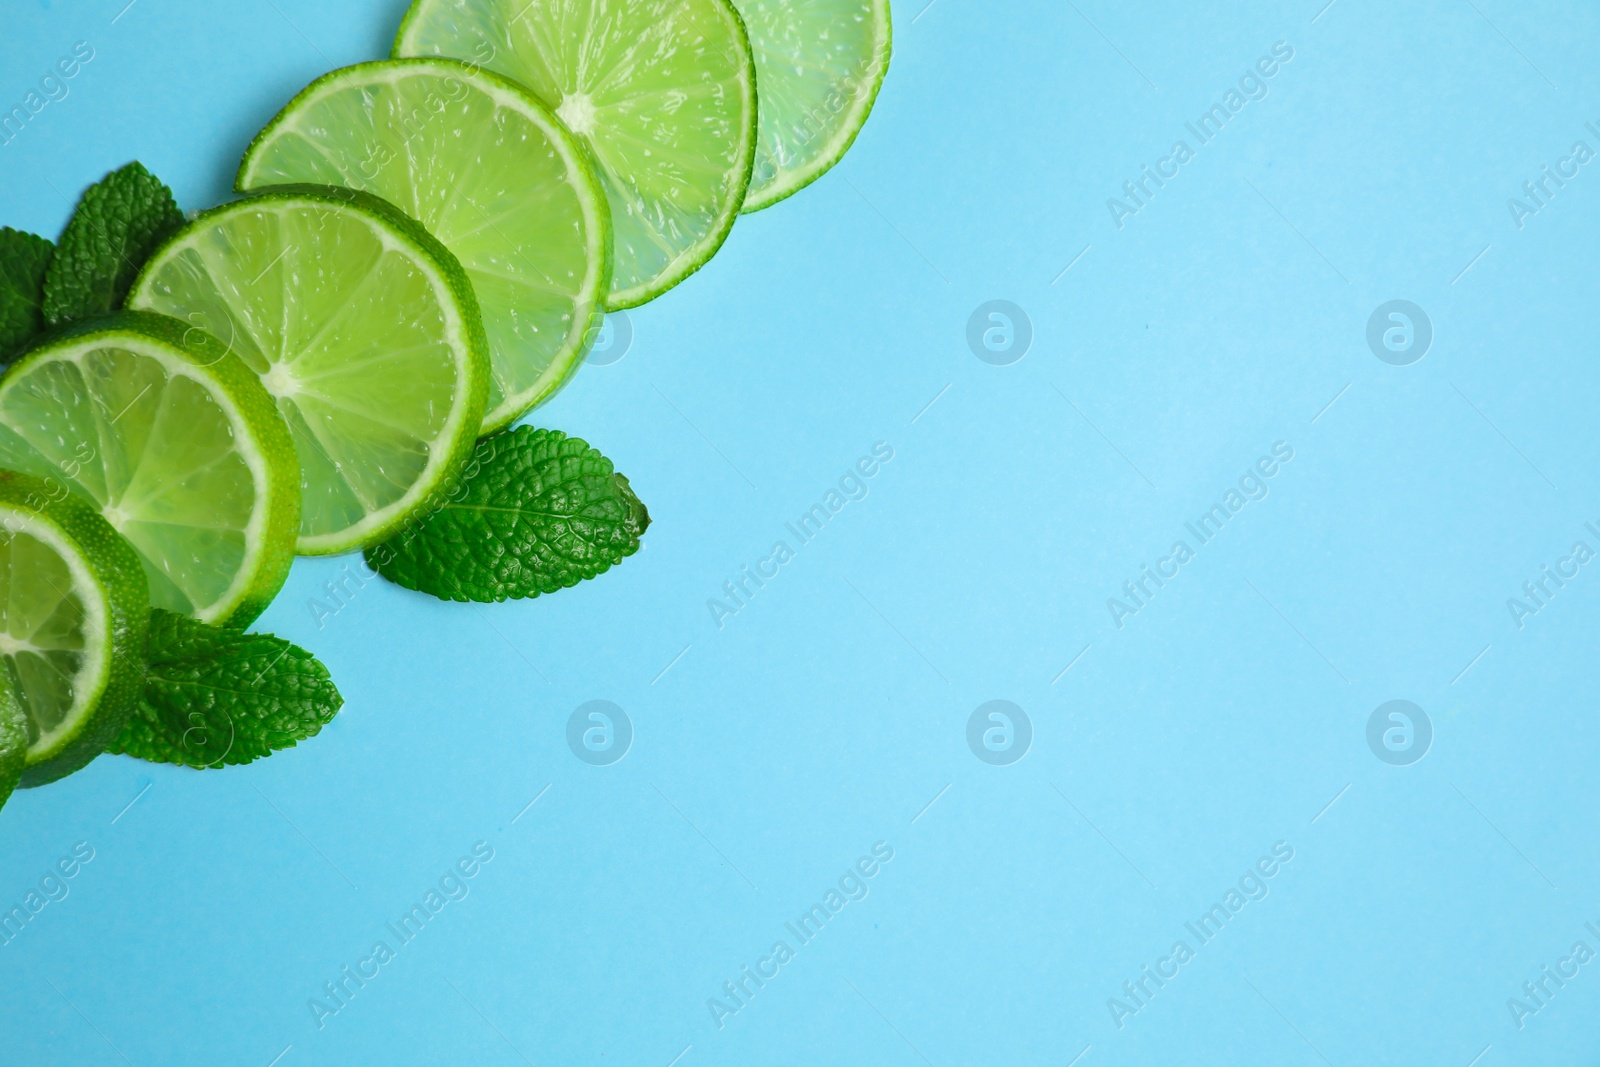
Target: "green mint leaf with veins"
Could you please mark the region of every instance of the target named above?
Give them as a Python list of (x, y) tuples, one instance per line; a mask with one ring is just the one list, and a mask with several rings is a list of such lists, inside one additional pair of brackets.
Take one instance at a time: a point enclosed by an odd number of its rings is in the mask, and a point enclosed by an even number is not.
[(170, 190), (139, 163), (135, 161), (107, 175), (103, 180), (89, 187), (66, 226), (46, 276), (43, 311), (51, 326), (119, 309), (140, 268), (161, 243), (185, 223)]
[(127, 726), (107, 751), (198, 768), (248, 763), (317, 734), (338, 712), (343, 702), (326, 669), (313, 655), (283, 639), (211, 626), (156, 608), (151, 617), (147, 680)]
[(608, 459), (581, 440), (556, 431), (521, 427), (480, 441), (456, 490), (427, 516), (391, 540), (366, 550), (369, 564), (391, 582), (447, 600), (493, 602), (553, 592), (596, 576), (635, 552), (650, 520), (646, 509)]
[(4, 365), (29, 346), (47, 328), (42, 308), (45, 276), (56, 247), (49, 241), (33, 234), (0, 226), (0, 366)]

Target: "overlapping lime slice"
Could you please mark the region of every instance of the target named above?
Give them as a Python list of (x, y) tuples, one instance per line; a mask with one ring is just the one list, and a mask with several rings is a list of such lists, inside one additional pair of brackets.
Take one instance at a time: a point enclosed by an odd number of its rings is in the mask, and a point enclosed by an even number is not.
[(782, 200), (818, 178), (842, 158), (867, 120), (889, 64), (891, 48), (890, 0), (733, 0), (745, 21), (757, 69), (760, 98), (757, 158), (743, 210), (753, 212)]
[(606, 197), (581, 145), (525, 88), (502, 77), (452, 60), (433, 58), (366, 63), (332, 72), (309, 85), (266, 126), (246, 151), (236, 182), (240, 191), (293, 182), (317, 182), (366, 190), (387, 199), (420, 222), (455, 254), (474, 286), (488, 340), (492, 373), (483, 433), (501, 429), (554, 392), (580, 364), (593, 338), (610, 281), (611, 235)]
[(487, 345), (472, 288), (455, 257), (423, 228), (387, 202), (361, 192), (322, 186), (282, 186), (203, 213), (154, 254), (135, 282), (127, 303), (185, 318), (220, 337), (259, 375), (292, 433), (301, 468), (300, 553), (333, 554), (381, 541), (448, 491), (479, 433), (489, 380)]
[(726, 0), (416, 0), (402, 23), (393, 54), (397, 56), (440, 55), (468, 59), (526, 85), (589, 147), (611, 206), (615, 250), (609, 308), (638, 306), (671, 288), (707, 262), (724, 241), (744, 201), (755, 150), (757, 119), (755, 70), (742, 20)]
[(291, 563), (299, 507), (295, 455), (287, 432), (255, 374), (200, 327), (150, 313), (126, 312), (77, 327), (28, 353), (0, 379), (0, 466), (30, 474), (92, 505), (135, 549), (144, 563), (153, 604), (206, 622), (246, 624), (265, 608), (285, 580)]
[(101, 517), (55, 481), (50, 482), (0, 470), (0, 673), (5, 693), (0, 702), (0, 750), (15, 738), (14, 710), (22, 711), (26, 748), (21, 784), (31, 786), (53, 781), (81, 767), (100, 754), (121, 729), (142, 682), (150, 606), (144, 568), (131, 546)]

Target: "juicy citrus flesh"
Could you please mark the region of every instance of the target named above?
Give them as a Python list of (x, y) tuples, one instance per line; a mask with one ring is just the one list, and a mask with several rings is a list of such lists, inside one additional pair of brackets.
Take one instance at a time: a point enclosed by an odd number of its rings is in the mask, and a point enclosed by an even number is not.
[(755, 147), (756, 106), (754, 65), (739, 14), (724, 0), (417, 0), (402, 25), (394, 54), (466, 57), (525, 85), (584, 142), (592, 154), (611, 207), (614, 247), (612, 288), (606, 303), (614, 309), (636, 306), (669, 289), (706, 262), (721, 245), (743, 203)]
[(77, 547), (53, 525), (22, 509), (0, 506), (0, 664), (24, 714), (29, 752), (47, 752), (76, 733), (77, 724), (93, 710), (109, 670), (108, 609), (104, 596)]
[(500, 78), (450, 60), (420, 59), (361, 64), (323, 77), (298, 96), (258, 137), (247, 152), (237, 180), (241, 191), (273, 184), (312, 182), (362, 189), (385, 198), (425, 226), (458, 257), (476, 292), (490, 348), (491, 382), (483, 433), (500, 429), (555, 392), (583, 360), (610, 281), (609, 214), (604, 195), (577, 141), (525, 90)]
[(130, 332), (112, 332), (46, 348), (20, 362), (0, 383), (0, 466), (17, 470), (73, 493), (97, 509), (134, 548), (144, 564), (153, 605), (211, 622), (227, 618), (251, 592), (259, 560), (271, 533), (262, 490), (270, 478), (265, 458), (246, 444), (249, 434), (241, 414), (207, 374), (163, 344)]
[(203, 215), (155, 254), (136, 282), (128, 303), (192, 321), (223, 341), (261, 378), (292, 434), (301, 469), (300, 553), (317, 554), (346, 551), (378, 539), (411, 513), (436, 484), (453, 474), (463, 432), (469, 445), (481, 421), (483, 382), (474, 385), (462, 310), (435, 265), (376, 214), (315, 197), (268, 195), (229, 204)]
[(760, 97), (757, 157), (744, 209), (751, 212), (773, 204), (815, 180), (842, 157), (868, 117), (889, 62), (891, 28), (888, 0), (733, 0), (745, 21), (758, 74)]

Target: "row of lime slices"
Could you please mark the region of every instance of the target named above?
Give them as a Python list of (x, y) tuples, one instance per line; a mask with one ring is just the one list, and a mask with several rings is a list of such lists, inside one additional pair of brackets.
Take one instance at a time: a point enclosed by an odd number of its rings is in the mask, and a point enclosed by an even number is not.
[(638, 306), (676, 285), (713, 257), (739, 213), (767, 207), (811, 182), (841, 158), (867, 117), (889, 62), (888, 0), (416, 0), (402, 24), (391, 59), (333, 71), (298, 94), (247, 148), (235, 185), (246, 197), (198, 215), (145, 263), (121, 313), (54, 335), (0, 378), (0, 469), (0, 517), (0, 802), (14, 770), (33, 785), (84, 765), (114, 736), (131, 695), (149, 606), (243, 627), (265, 608), (285, 580), (293, 555), (339, 553), (381, 542), (443, 499), (479, 435), (500, 430), (553, 394), (581, 363), (604, 311)]

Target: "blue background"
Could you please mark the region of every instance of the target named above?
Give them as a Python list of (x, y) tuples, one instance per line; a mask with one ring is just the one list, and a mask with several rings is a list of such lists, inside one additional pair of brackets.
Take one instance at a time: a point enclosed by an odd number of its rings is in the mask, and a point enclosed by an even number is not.
[[(311, 648), (331, 667), (347, 705), (316, 740), (249, 767), (201, 773), (106, 756), (69, 780), (13, 797), (0, 817), (0, 906), (13, 907), (78, 840), (96, 856), (0, 955), (0, 1060), (7, 1064), (931, 1064), (1542, 1064), (1592, 1062), (1600, 1046), (1600, 959), (1518, 1025), (1506, 1001), (1600, 927), (1596, 699), (1600, 564), (1592, 562), (1519, 627), (1506, 603), (1600, 524), (1596, 273), (1600, 164), (1592, 162), (1519, 228), (1506, 202), (1581, 139), (1598, 150), (1600, 14), (1576, 1), (993, 3), (896, 4), (895, 59), (871, 120), (841, 166), (793, 199), (742, 221), (707, 268), (632, 316), (633, 346), (620, 363), (590, 367), (531, 420), (585, 437), (627, 473), (655, 519), (641, 552), (599, 579), (551, 597), (496, 606), (446, 605), (375, 580), (320, 624), (310, 604), (351, 560), (302, 561), (260, 626)], [(242, 147), (289, 96), (322, 71), (385, 54), (402, 1), (8, 0), (0, 49), (0, 107), (11, 108), (81, 39), (95, 59), (0, 152), (0, 220), (53, 236), (85, 184), (138, 157), (192, 210), (225, 199)], [(321, 1029), (307, 1006), (480, 840), (495, 859)], [(895, 457), (720, 630), (706, 605), (881, 440)], [(1015, 701), (1033, 722), (1032, 750), (1009, 767), (980, 762), (966, 744), (967, 717), (989, 699)], [(591, 767), (566, 746), (568, 715), (589, 699), (614, 700), (636, 730), (625, 759)], [(1367, 347), (1367, 318), (1391, 298), (1417, 302), (1435, 329), (1425, 359), (1393, 367)], [(1392, 767), (1367, 747), (1367, 718), (1391, 698), (1424, 708), (1435, 735), (1424, 760)], [(1034, 339), (1020, 362), (978, 360), (965, 339), (972, 310), (996, 298), (1024, 308)], [(784, 930), (879, 840), (895, 855), (809, 945)], [(1183, 530), (1281, 440), (1294, 455), (1208, 545)], [(1280, 40), (1294, 55), (1205, 147), (1184, 130)], [(1280, 841), (1295, 855), (1209, 945), (1185, 930)], [(1182, 138), (1197, 154), (1120, 230), (1105, 202)], [(1196, 556), (1119, 629), (1105, 603), (1182, 537)], [(719, 1028), (706, 1003), (782, 938), (796, 957)], [(1195, 957), (1120, 1027), (1107, 1003), (1182, 938)]]

